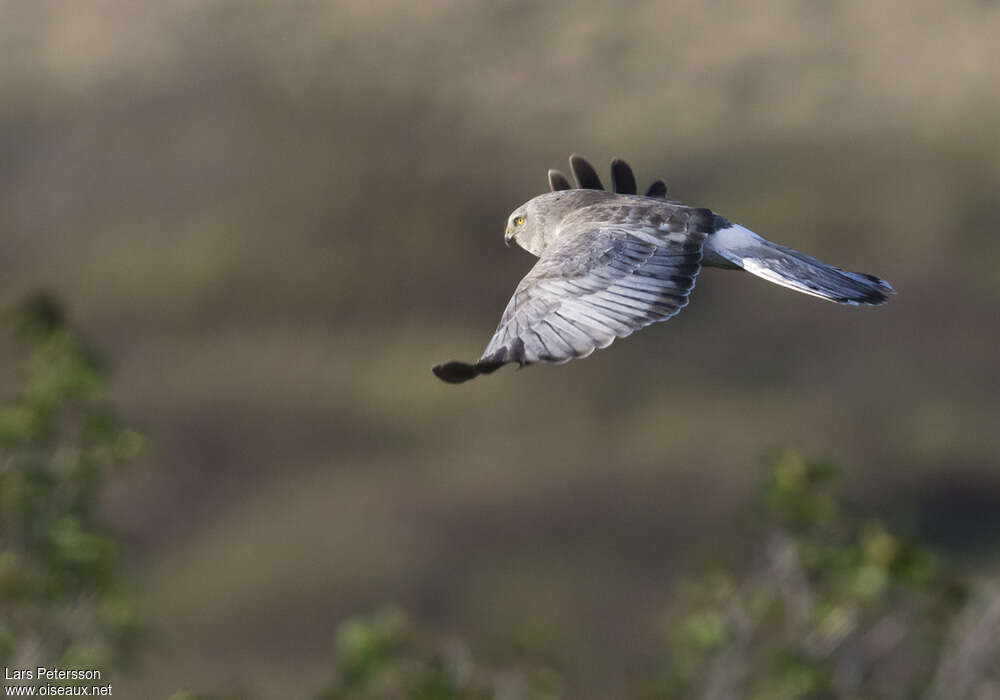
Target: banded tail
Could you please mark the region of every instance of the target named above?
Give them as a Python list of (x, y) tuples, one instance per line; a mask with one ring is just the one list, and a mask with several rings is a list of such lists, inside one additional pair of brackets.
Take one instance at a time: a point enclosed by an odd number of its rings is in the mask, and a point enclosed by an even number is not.
[(758, 277), (787, 288), (840, 304), (851, 305), (884, 305), (895, 291), (889, 283), (873, 275), (848, 271), (824, 263), (807, 255), (764, 239), (746, 228), (717, 217), (717, 230), (706, 239), (703, 265), (742, 269)]

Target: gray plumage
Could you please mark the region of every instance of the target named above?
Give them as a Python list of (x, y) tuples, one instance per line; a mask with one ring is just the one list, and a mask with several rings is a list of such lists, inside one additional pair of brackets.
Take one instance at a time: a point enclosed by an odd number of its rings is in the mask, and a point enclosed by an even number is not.
[(782, 286), (842, 304), (881, 305), (894, 292), (888, 283), (871, 275), (845, 271), (766, 240), (708, 210), (666, 200), (666, 185), (656, 180), (644, 196), (636, 195), (636, 182), (629, 166), (617, 158), (612, 165), (612, 192), (605, 192), (592, 165), (576, 154), (569, 161), (579, 189), (570, 189), (568, 180), (559, 171), (549, 170), (550, 192), (534, 198), (511, 213), (505, 236), (508, 245), (512, 240), (540, 259), (519, 283), (481, 360), (472, 364), (455, 361), (436, 366), (433, 372), (445, 382), (462, 382), (507, 364), (560, 363), (586, 356), (643, 327), (675, 316), (687, 303), (702, 265), (744, 270)]

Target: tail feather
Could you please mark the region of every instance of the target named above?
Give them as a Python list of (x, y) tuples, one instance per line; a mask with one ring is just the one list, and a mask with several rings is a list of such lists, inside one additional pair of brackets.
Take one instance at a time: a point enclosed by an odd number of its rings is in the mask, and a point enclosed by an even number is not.
[(848, 271), (832, 266), (792, 249), (770, 242), (745, 228), (722, 220), (727, 226), (721, 227), (707, 238), (703, 264), (729, 267), (736, 266), (775, 284), (823, 299), (846, 305), (883, 305), (895, 291), (889, 283), (873, 275)]

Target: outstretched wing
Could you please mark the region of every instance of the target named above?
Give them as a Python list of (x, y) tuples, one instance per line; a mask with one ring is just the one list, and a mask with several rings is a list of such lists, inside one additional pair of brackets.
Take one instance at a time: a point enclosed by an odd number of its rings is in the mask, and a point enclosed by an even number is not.
[(518, 285), (482, 358), (476, 363), (450, 362), (433, 368), (436, 375), (445, 381), (460, 382), (494, 371), (505, 364), (559, 363), (585, 356), (652, 323), (669, 319), (685, 307), (699, 271), (705, 237), (713, 230), (713, 215), (709, 210), (674, 207), (650, 216), (637, 215), (626, 207), (619, 209), (614, 221), (601, 224), (582, 222), (566, 225), (553, 244)]

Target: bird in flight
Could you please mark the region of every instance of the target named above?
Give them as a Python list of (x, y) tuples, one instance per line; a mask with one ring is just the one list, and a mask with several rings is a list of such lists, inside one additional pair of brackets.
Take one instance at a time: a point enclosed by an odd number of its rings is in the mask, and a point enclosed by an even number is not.
[(659, 179), (639, 196), (631, 167), (618, 158), (611, 165), (612, 191), (605, 191), (596, 171), (581, 155), (571, 155), (570, 164), (576, 187), (558, 170), (549, 170), (550, 192), (539, 195), (513, 211), (506, 225), (505, 243), (514, 242), (540, 259), (517, 287), (483, 356), (475, 363), (452, 361), (433, 367), (436, 377), (455, 384), (492, 372), (506, 364), (562, 363), (585, 356), (654, 322), (668, 320), (685, 307), (702, 266), (742, 270), (781, 286), (840, 304), (877, 306), (886, 303), (894, 288), (877, 276), (843, 270), (767, 240), (705, 208), (695, 208), (667, 199), (667, 186)]

